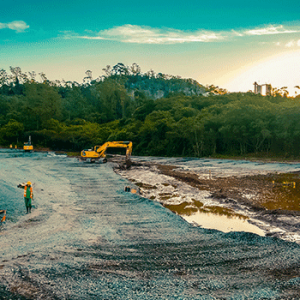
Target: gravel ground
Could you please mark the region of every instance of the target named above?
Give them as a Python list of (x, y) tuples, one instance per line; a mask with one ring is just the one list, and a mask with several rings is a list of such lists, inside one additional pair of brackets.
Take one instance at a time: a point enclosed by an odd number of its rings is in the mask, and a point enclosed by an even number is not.
[[(114, 164), (85, 164), (74, 159), (45, 153), (33, 153), (26, 155), (21, 152), (11, 152), (1, 149), (0, 154), (1, 208), (7, 208), (7, 222), (0, 227), (0, 299), (263, 299), (299, 299), (300, 269), (299, 261), (300, 247), (297, 243), (285, 241), (281, 239), (244, 232), (224, 232), (206, 229), (194, 226), (156, 201), (124, 191), (124, 187), (133, 184), (125, 178), (120, 176), (113, 171)], [(34, 184), (34, 207), (31, 214), (26, 214), (21, 190), (16, 185), (30, 179)]]

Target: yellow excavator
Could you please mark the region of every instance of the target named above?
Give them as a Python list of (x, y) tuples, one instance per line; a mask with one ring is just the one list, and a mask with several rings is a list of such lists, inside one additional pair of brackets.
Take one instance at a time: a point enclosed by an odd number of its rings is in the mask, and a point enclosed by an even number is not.
[(84, 160), (92, 162), (102, 159), (103, 163), (107, 162), (106, 154), (107, 156), (107, 151), (111, 153), (109, 154), (114, 154), (122, 152), (123, 155), (125, 150), (126, 160), (126, 161), (129, 160), (132, 152), (132, 142), (130, 141), (113, 141), (111, 142), (107, 142), (102, 145), (103, 146), (97, 145), (93, 147), (95, 148), (91, 149), (83, 150), (81, 152), (81, 160)]
[(28, 142), (25, 142), (23, 148), (23, 149), (25, 152), (29, 152), (33, 150), (33, 145), (31, 143), (31, 136), (29, 136), (29, 138)]

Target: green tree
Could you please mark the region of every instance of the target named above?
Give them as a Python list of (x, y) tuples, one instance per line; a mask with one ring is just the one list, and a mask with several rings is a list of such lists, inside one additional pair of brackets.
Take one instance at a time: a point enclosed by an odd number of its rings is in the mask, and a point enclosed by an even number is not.
[(97, 106), (97, 110), (102, 116), (102, 121), (104, 122), (111, 121), (124, 118), (131, 116), (133, 109), (130, 97), (129, 97), (125, 88), (122, 84), (112, 79), (107, 79), (102, 82), (96, 86), (96, 88), (99, 94), (99, 100)]
[(24, 125), (21, 123), (15, 120), (11, 119), (8, 123), (0, 128), (0, 140), (2, 143), (6, 143), (8, 144), (17, 142), (18, 138), (20, 138), (20, 137), (24, 130)]
[(32, 129), (36, 129), (38, 130), (45, 126), (48, 120), (53, 119), (61, 119), (61, 98), (56, 89), (52, 87), (47, 84), (34, 83), (28, 84), (28, 83), (23, 86), (25, 86), (25, 94), (23, 110), (24, 117), (26, 125)]
[(167, 156), (169, 152), (168, 141), (166, 137), (166, 133), (170, 130), (174, 122), (174, 120), (169, 112), (165, 111), (155, 111), (147, 116), (139, 132), (140, 138), (140, 143), (137, 150), (144, 154), (149, 155), (158, 155)]

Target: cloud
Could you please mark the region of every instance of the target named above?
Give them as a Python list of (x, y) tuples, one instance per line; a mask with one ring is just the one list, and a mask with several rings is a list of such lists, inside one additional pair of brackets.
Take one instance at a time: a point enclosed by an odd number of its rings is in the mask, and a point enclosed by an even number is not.
[(286, 47), (290, 48), (294, 46), (295, 44), (295, 42), (293, 41), (291, 41), (287, 43), (286, 42), (285, 47)]
[(245, 35), (241, 32), (235, 30), (231, 30), (231, 33), (235, 36), (241, 37)]
[(13, 30), (17, 32), (22, 32), (29, 28), (29, 24), (28, 26), (24, 21), (12, 21), (14, 22), (6, 23), (0, 23), (0, 29), (4, 29), (5, 28)]
[(104, 40), (105, 38), (97, 36), (78, 36), (78, 38), (82, 39), (97, 40)]
[(291, 41), (285, 44), (285, 48), (286, 47), (290, 48), (296, 46), (300, 47), (300, 40), (296, 41), (292, 40)]
[(127, 24), (127, 25), (116, 27), (98, 32), (95, 36), (77, 36), (77, 38), (86, 39), (91, 39), (112, 40), (127, 43), (152, 44), (171, 44), (193, 42), (208, 42), (217, 41), (223, 39), (222, 34), (211, 31), (205, 31), (201, 30), (194, 32), (188, 32), (179, 30), (169, 29), (160, 29), (141, 26)]
[(66, 32), (64, 38), (76, 38), (92, 40), (108, 40), (126, 43), (147, 44), (169, 44), (188, 43), (203, 42), (201, 43), (215, 42), (227, 40), (234, 38), (243, 38), (253, 36), (271, 35), (280, 34), (287, 34), (300, 32), (300, 27), (287, 28), (282, 25), (269, 25), (261, 28), (242, 30), (216, 31), (201, 30), (193, 31), (186, 31), (167, 28), (167, 29), (152, 28), (150, 27), (127, 24), (122, 26), (119, 26), (97, 32), (93, 32), (86, 30), (86, 34), (82, 35)]
[(285, 29), (282, 25), (276, 26), (272, 25), (267, 27), (254, 29), (252, 30), (248, 30), (244, 31), (244, 34), (247, 35), (266, 35), (281, 34), (294, 33), (299, 32), (299, 28), (298, 30), (292, 29)]

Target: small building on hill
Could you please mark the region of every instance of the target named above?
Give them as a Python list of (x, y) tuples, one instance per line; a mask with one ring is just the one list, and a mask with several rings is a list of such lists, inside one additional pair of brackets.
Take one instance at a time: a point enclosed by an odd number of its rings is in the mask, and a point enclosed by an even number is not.
[(256, 82), (254, 82), (254, 93), (256, 94), (260, 94), (265, 96), (267, 95), (271, 95), (271, 84), (264, 84), (260, 85)]

